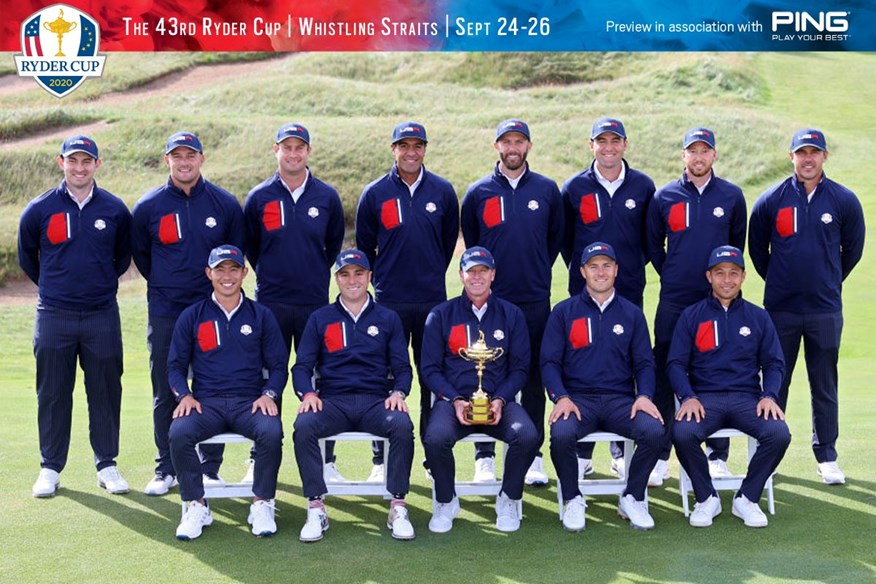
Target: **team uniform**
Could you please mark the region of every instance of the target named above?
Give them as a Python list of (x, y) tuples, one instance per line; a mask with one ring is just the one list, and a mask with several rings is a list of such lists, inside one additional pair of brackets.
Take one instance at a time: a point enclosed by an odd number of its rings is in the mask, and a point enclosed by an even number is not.
[(698, 398), (705, 410), (705, 415), (698, 423), (695, 419), (674, 421), (672, 439), (680, 462), (690, 477), (698, 504), (703, 504), (710, 496), (717, 496), (709, 474), (708, 462), (701, 445), (707, 436), (723, 427), (737, 428), (759, 441), (757, 451), (749, 463), (748, 472), (737, 494), (756, 504), (759, 500), (766, 482), (783, 457), (791, 438), (787, 424), (783, 420), (762, 418), (756, 415), (757, 404), (763, 398), (777, 400), (784, 371), (784, 363), (775, 328), (764, 310), (744, 300), (739, 294), (726, 309), (711, 295), (683, 311), (674, 333), (667, 368), (673, 389), (680, 403), (692, 398)]
[(461, 211), (461, 225), (466, 247), (483, 246), (491, 252), (496, 259), (496, 276), (491, 289), (501, 300), (513, 303), (522, 310), (528, 332), (531, 352), (527, 379), (522, 391), (522, 406), (534, 423), (538, 435), (537, 446), (544, 442), (545, 394), (538, 365), (538, 357), (545, 325), (550, 311), (551, 274), (553, 264), (562, 247), (564, 226), (562, 197), (554, 181), (529, 169), (528, 165), (514, 188), (502, 173), (497, 162), (494, 172), (471, 185), (464, 196)]
[(838, 457), (835, 446), (838, 435), (838, 379), (837, 366), (843, 321), (841, 296), (842, 284), (861, 258), (865, 239), (865, 227), (861, 204), (853, 192), (824, 176), (810, 197), (794, 175), (762, 194), (753, 207), (749, 228), (749, 253), (758, 274), (765, 279), (764, 305), (777, 329), (786, 366), (785, 374), (777, 394), (778, 403), (784, 409), (787, 404), (789, 386), (803, 337), (812, 404), (813, 450), (818, 463), (835, 461)]
[[(133, 259), (139, 271), (147, 281), (148, 321), (147, 343), (150, 351), (150, 366), (153, 396), (154, 439), (158, 450), (156, 474), (175, 476), (168, 445), (168, 432), (175, 403), (167, 381), (167, 359), (176, 320), (185, 308), (208, 297), (212, 290), (210, 282), (204, 275), (204, 258), (208, 257), (212, 249), (224, 244), (231, 244), (243, 250), (245, 235), (242, 209), (233, 195), (200, 177), (188, 196), (169, 179), (166, 184), (151, 191), (139, 200), (133, 210), (132, 235)], [(209, 472), (218, 471), (221, 449), (206, 447), (201, 450), (210, 458)]]
[(80, 204), (67, 189), (65, 180), (59, 186), (44, 193), (30, 202), (22, 214), (18, 237), (19, 266), (39, 288), (35, 321), (34, 346), (41, 467), (59, 473), (65, 468), (69, 449), (77, 358), (84, 374), (88, 404), (90, 441), (98, 471), (115, 466), (118, 453), (123, 364), (122, 337), (117, 299), (118, 279), (128, 269), (131, 259), (130, 227), (131, 213), (119, 198), (93, 184), (91, 194)]
[[(676, 323), (684, 308), (710, 295), (710, 285), (704, 275), (710, 251), (719, 246), (728, 244), (744, 250), (746, 225), (746, 204), (741, 188), (712, 174), (701, 193), (684, 172), (680, 179), (669, 183), (657, 191), (649, 208), (647, 220), (647, 242), (650, 261), (660, 276), (661, 288), (654, 324), (654, 352), (657, 371), (657, 384), (655, 402), (665, 420), (671, 424), (675, 409), (672, 392), (666, 372), (667, 357)], [(729, 448), (729, 440), (709, 440), (712, 450), (711, 458), (726, 460)], [(661, 458), (668, 459), (670, 444), (668, 440)]]
[[(395, 311), (400, 316), (405, 340), (409, 338), (413, 350), (414, 364), (419, 370), (424, 327), (427, 315), (438, 304), (446, 299), (445, 274), (453, 255), (459, 233), (459, 203), (452, 184), (421, 166), (421, 177), (413, 190), (399, 175), (398, 166), (394, 165), (390, 172), (366, 186), (359, 200), (356, 216), (356, 246), (365, 253), (374, 269), (373, 282), (375, 299), (378, 303)], [(424, 378), (420, 375), (420, 411), (419, 430), (422, 439), (429, 421), (431, 394)]]

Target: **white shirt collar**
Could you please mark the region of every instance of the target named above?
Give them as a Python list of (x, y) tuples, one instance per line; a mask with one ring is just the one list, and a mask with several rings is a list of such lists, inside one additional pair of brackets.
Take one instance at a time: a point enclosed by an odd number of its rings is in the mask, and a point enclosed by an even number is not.
[[(408, 188), (410, 196), (413, 196), (417, 187), (421, 184), (424, 174), (424, 169), (421, 164), (420, 172), (417, 179), (414, 183), (409, 185), (405, 181), (405, 184)], [(404, 182), (403, 178), (401, 182)]]
[(622, 184), (625, 178), (626, 165), (622, 163), (620, 173), (617, 179), (611, 181), (603, 176), (600, 172), (597, 165), (594, 163), (594, 172), (598, 181), (612, 197), (616, 191)]
[(94, 192), (94, 183), (92, 182), (91, 188), (87, 196), (80, 203), (79, 199), (68, 189), (65, 189), (69, 197), (76, 203), (80, 210), (84, 208), (86, 204), (92, 200)]
[(479, 322), (483, 319), (482, 318), (486, 312), (488, 307), (488, 302), (485, 302), (481, 308), (477, 308), (472, 302), (472, 310)]
[(309, 169), (305, 168), (306, 172), (305, 178), (301, 185), (295, 189), (291, 189), (281, 177), (280, 178), (281, 183), (290, 194), (294, 202), (296, 203), (304, 191), (310, 176)]
[(234, 314), (238, 311), (241, 306), (243, 302), (243, 293), (240, 294), (239, 301), (236, 307), (229, 312), (216, 300), (215, 292), (211, 294), (211, 298), (214, 303), (220, 308), (225, 315), (228, 321), (230, 321)]
[(348, 307), (344, 303), (342, 297), (339, 297), (339, 300), (342, 307), (347, 313), (353, 321), (355, 323), (357, 323), (359, 318), (361, 317), (370, 303), (370, 296), (366, 296), (366, 300), (358, 314), (354, 315)]
[(616, 294), (614, 290), (613, 290), (611, 295), (606, 299), (604, 303), (600, 304), (596, 299), (591, 296), (591, 298), (600, 310), (600, 312), (604, 312), (605, 309), (615, 297)]

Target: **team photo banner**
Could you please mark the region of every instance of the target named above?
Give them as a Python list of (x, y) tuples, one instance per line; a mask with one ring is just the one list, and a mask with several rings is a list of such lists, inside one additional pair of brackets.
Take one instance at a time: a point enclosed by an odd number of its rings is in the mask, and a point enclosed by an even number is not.
[[(876, 7), (862, 0), (827, 2), (785, 0), (732, 2), (680, 0), (670, 3), (635, 0), (625, 2), (536, 0), (427, 0), (423, 1), (335, 0), (186, 1), (182, 0), (71, 0), (61, 3), (34, 1), (8, 3), (2, 16), (2, 51), (20, 52), (19, 73), (37, 75), (70, 73), (73, 78), (99, 74), (97, 47), (102, 51), (250, 51), (281, 52), (308, 51), (873, 51), (876, 47)], [(85, 60), (53, 66), (52, 59), (70, 58), (70, 53)]]

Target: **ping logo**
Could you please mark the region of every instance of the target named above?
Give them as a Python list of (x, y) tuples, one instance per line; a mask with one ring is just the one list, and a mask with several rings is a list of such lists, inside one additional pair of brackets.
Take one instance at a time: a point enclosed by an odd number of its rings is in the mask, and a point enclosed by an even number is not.
[(805, 11), (772, 11), (772, 31), (777, 32), (780, 26), (793, 26), (795, 32), (806, 32), (812, 30), (819, 32), (829, 32), (834, 33), (845, 32), (849, 29), (848, 12), (840, 11), (818, 12), (816, 17)]

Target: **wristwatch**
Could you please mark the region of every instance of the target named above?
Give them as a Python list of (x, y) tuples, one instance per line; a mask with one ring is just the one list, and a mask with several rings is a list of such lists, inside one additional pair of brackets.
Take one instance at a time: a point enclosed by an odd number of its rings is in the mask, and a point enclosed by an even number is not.
[(271, 398), (271, 399), (276, 401), (278, 397), (278, 394), (274, 391), (269, 389), (263, 392), (262, 395)]

